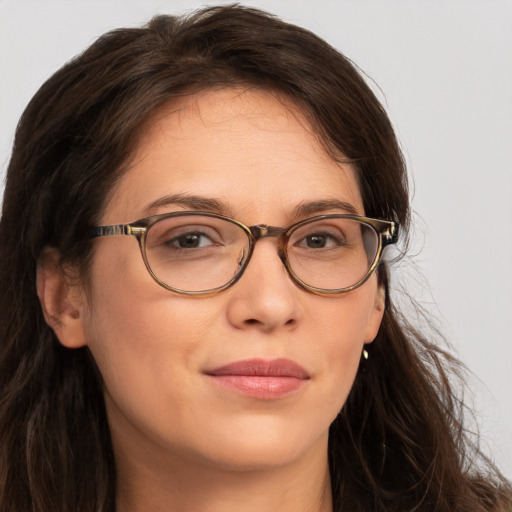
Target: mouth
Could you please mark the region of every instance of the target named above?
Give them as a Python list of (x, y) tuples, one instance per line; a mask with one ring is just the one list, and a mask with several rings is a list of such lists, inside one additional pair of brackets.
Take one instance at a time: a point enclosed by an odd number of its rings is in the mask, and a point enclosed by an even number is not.
[(266, 360), (262, 359), (250, 359), (232, 363), (204, 372), (217, 385), (224, 389), (255, 398), (264, 399), (276, 399), (292, 394), (302, 388), (311, 377), (303, 367), (292, 361), (287, 359)]

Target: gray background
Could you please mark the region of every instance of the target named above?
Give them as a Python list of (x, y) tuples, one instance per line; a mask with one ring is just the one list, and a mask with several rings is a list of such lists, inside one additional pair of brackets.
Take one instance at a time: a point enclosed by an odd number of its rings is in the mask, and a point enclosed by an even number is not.
[[(482, 443), (510, 479), (512, 475), (512, 270), (512, 197), (512, 2), (508, 0), (337, 0), (252, 1), (246, 2), (272, 11), (288, 20), (310, 28), (346, 54), (366, 72), (372, 87), (386, 106), (395, 125), (411, 170), (415, 229), (411, 255), (395, 271), (395, 283), (427, 307), (429, 318), (435, 319), (461, 359), (471, 368), (469, 403), (473, 400), (482, 435)], [(25, 105), (44, 79), (109, 28), (138, 25), (160, 12), (179, 12), (214, 2), (137, 0), (59, 0), (0, 0), (0, 176), (3, 182), (15, 125)]]

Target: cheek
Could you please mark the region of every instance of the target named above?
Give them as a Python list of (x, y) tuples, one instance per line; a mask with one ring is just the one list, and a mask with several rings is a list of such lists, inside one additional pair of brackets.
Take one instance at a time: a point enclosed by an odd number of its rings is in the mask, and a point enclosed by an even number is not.
[(109, 418), (114, 438), (130, 437), (129, 445), (133, 444), (134, 428), (138, 432), (143, 432), (146, 439), (159, 446), (172, 444), (187, 446), (186, 433), (192, 430), (192, 424), (204, 424), (204, 418), (197, 417), (198, 411), (190, 407), (191, 402), (203, 403), (204, 399), (195, 377), (198, 363), (204, 356), (206, 339), (216, 316), (204, 301), (198, 308), (197, 301), (173, 296), (151, 281), (139, 280), (136, 287), (131, 278), (123, 281), (112, 279), (112, 285), (97, 287), (92, 298), (93, 309), (89, 312), (86, 330), (90, 349), (103, 379)]
[(366, 284), (344, 296), (334, 299), (326, 298), (314, 308), (315, 314), (315, 333), (312, 339), (323, 370), (318, 376), (319, 382), (322, 386), (325, 402), (318, 404), (316, 412), (330, 410), (331, 422), (341, 409), (346, 400), (352, 386), (358, 370), (364, 345), (367, 341), (368, 330), (373, 328), (375, 321), (375, 313), (376, 281), (370, 280)]
[[(134, 240), (111, 240), (104, 242), (122, 242), (112, 248), (106, 243), (96, 255), (92, 270), (91, 309), (85, 312), (84, 327), (89, 347), (103, 377), (107, 391), (120, 397), (132, 393), (151, 397), (160, 383), (178, 379), (180, 370), (193, 364), (193, 356), (208, 327), (208, 310), (201, 316), (195, 314), (194, 300), (181, 299), (165, 291), (154, 282), (145, 268)], [(111, 253), (115, 247), (115, 255)]]
[(174, 368), (179, 363), (186, 366), (192, 364), (191, 358), (207, 332), (208, 323), (203, 315), (201, 322), (194, 313), (193, 304), (182, 304), (160, 292), (156, 284), (152, 283), (148, 290), (139, 289), (135, 290), (123, 285), (116, 286), (116, 290), (104, 291), (94, 297), (93, 308), (88, 316), (86, 331), (89, 347), (105, 379), (117, 374), (119, 379), (128, 379), (135, 376), (137, 380), (145, 378), (145, 367), (156, 374), (161, 373), (169, 375), (171, 364)]

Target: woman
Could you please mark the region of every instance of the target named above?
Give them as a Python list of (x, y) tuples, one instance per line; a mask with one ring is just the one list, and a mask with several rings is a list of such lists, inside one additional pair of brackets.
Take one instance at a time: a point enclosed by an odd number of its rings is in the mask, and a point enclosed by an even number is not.
[(256, 10), (231, 6), (205, 9), (188, 18), (156, 17), (146, 28), (117, 30), (104, 36), (41, 87), (21, 119), (8, 172), (1, 223), (0, 510), (10, 511), (313, 510), (317, 511), (508, 510), (512, 503), (510, 486), (470, 444), (460, 421), (462, 405), (451, 391), (447, 372), (457, 364), (404, 322), (393, 306), (384, 248), (407, 236), (409, 212), (405, 166), (386, 113), (349, 61), (311, 33)]

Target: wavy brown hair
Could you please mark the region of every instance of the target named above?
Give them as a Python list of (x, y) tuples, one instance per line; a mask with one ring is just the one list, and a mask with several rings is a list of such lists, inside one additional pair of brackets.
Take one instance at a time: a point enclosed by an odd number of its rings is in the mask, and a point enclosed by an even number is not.
[[(64, 349), (44, 320), (35, 285), (38, 259), (46, 246), (57, 248), (63, 263), (78, 266), (85, 280), (91, 255), (90, 229), (99, 221), (108, 193), (122, 174), (146, 120), (163, 104), (207, 89), (231, 86), (263, 89), (284, 94), (299, 106), (333, 158), (347, 157), (356, 167), (366, 215), (397, 221), (405, 236), (409, 222), (407, 179), (403, 157), (386, 113), (351, 61), (313, 34), (256, 9), (236, 6), (211, 7), (184, 17), (159, 16), (143, 27), (109, 32), (51, 77), (34, 96), (19, 122), (8, 170), (0, 228), (0, 509), (4, 512), (115, 512), (116, 472), (100, 377), (88, 349)], [(334, 511), (437, 511), (441, 512), (511, 510), (512, 502), (510, 486), (467, 439), (462, 423), (463, 404), (452, 390), (449, 378), (458, 364), (424, 336), (412, 329), (394, 308), (388, 282), (388, 270), (383, 263), (378, 273), (387, 290), (387, 305), (380, 331), (371, 348), (371, 359), (360, 369), (350, 396), (330, 430), (329, 454)]]

